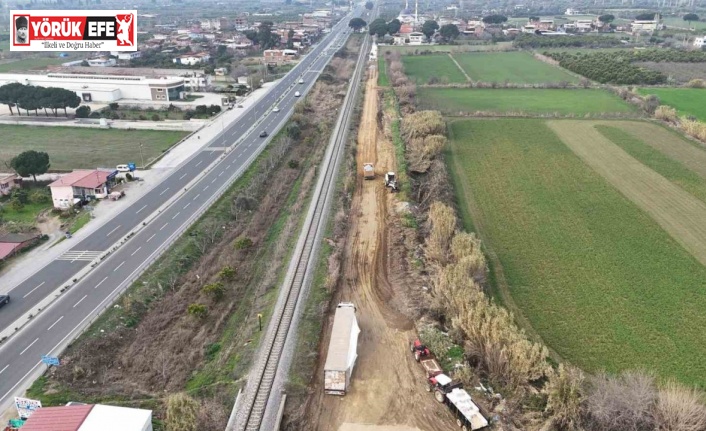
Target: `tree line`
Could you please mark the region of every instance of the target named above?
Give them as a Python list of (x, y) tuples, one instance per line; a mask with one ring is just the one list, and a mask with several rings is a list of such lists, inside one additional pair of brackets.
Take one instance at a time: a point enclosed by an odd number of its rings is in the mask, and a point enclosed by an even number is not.
[(522, 48), (560, 48), (577, 47), (606, 48), (620, 46), (622, 45), (621, 40), (617, 38), (591, 35), (571, 36), (555, 36), (549, 37), (532, 34), (519, 34), (514, 41), (514, 46)]
[(12, 116), (14, 114), (13, 107), (17, 107), (17, 114), (21, 115), (20, 109), (24, 109), (29, 117), (29, 111), (34, 111), (36, 116), (39, 109), (44, 109), (46, 115), (49, 115), (47, 110), (51, 110), (56, 118), (59, 109), (64, 109), (64, 115), (67, 115), (66, 108), (76, 108), (81, 104), (81, 99), (72, 91), (60, 88), (25, 85), (20, 83), (10, 83), (0, 87), (0, 103), (6, 104), (10, 110)]
[(544, 52), (545, 55), (559, 62), (560, 66), (595, 81), (602, 83), (609, 83), (621, 85), (635, 85), (639, 84), (650, 85), (664, 84), (668, 78), (660, 72), (647, 69), (632, 64), (630, 55), (603, 52), (592, 54), (570, 53), (566, 52), (556, 53)]

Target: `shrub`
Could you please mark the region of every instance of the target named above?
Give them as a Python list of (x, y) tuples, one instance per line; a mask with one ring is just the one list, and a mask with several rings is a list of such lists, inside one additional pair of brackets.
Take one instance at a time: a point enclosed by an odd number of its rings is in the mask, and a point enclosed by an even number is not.
[(112, 112), (111, 114), (110, 112), (109, 118), (113, 120), (117, 120), (121, 118), (121, 115), (116, 112)]
[(161, 119), (160, 115), (155, 113), (155, 114), (152, 115), (151, 120), (154, 121), (160, 121)]
[(548, 396), (546, 410), (551, 416), (554, 424), (558, 429), (573, 431), (572, 430), (580, 430), (581, 410), (581, 405), (584, 394), (584, 389), (585, 377), (582, 371), (577, 368), (560, 364), (558, 370), (550, 375), (546, 388)]
[(26, 204), (29, 202), (29, 198), (27, 190), (22, 188), (14, 188), (11, 194), (11, 198), (19, 200), (22, 204)]
[(677, 119), (677, 113), (675, 108), (670, 107), (666, 105), (661, 105), (656, 108), (654, 115), (658, 119), (671, 122), (675, 122)]
[(702, 79), (691, 79), (686, 85), (687, 87), (694, 88), (706, 88), (706, 81)]
[(299, 139), (301, 135), (301, 129), (300, 125), (296, 122), (291, 122), (287, 128), (287, 136), (295, 140)]
[(24, 207), (24, 203), (19, 199), (15, 197), (13, 197), (12, 199), (11, 197), (9, 204), (10, 208), (16, 211), (21, 211)]
[(210, 361), (214, 359), (216, 354), (220, 351), (221, 347), (221, 344), (216, 342), (217, 343), (213, 343), (206, 345), (204, 351), (205, 349), (204, 356), (205, 356), (207, 361)]
[(146, 121), (147, 119), (147, 117), (145, 115), (141, 114), (139, 114), (138, 119), (141, 121)]
[(706, 407), (703, 405), (701, 396), (693, 389), (684, 388), (673, 382), (671, 382), (659, 391), (655, 414), (657, 425), (656, 431), (701, 431), (706, 429)]
[(208, 311), (206, 306), (202, 304), (193, 303), (195, 304), (190, 304), (187, 309), (188, 314), (198, 318), (204, 318), (207, 314)]
[(77, 108), (75, 112), (75, 116), (78, 118), (88, 118), (91, 112), (91, 108), (89, 106), (83, 105)]
[(184, 393), (177, 393), (168, 397), (167, 403), (165, 423), (168, 431), (198, 431), (198, 421), (199, 403), (189, 396)]
[(651, 430), (655, 429), (652, 411), (657, 401), (654, 379), (651, 375), (640, 372), (627, 372), (619, 376), (609, 376), (601, 373), (590, 380), (591, 390), (586, 400), (588, 420), (591, 429), (603, 431), (630, 431)]
[(29, 197), (30, 202), (38, 204), (51, 202), (51, 198), (50, 197), (47, 193), (37, 190), (33, 192), (32, 192)]
[(116, 102), (112, 102), (111, 104), (110, 102), (108, 106), (110, 110), (117, 110), (119, 108), (119, 104)]
[(296, 169), (299, 168), (299, 162), (296, 160), (293, 159), (288, 162), (288, 167), (292, 169)]
[(434, 202), (431, 206), (429, 214), (429, 219), (431, 226), (430, 234), (427, 240), (427, 257), (432, 259), (441, 264), (445, 264), (448, 258), (451, 239), (456, 228), (457, 221), (453, 209), (446, 205), (440, 202)]
[(216, 282), (204, 286), (202, 289), (203, 292), (213, 297), (216, 301), (221, 300), (225, 293), (225, 289), (222, 283)]
[(235, 249), (240, 250), (246, 249), (252, 247), (253, 243), (251, 239), (246, 237), (238, 237), (240, 238), (236, 239), (234, 245)]
[(219, 277), (224, 280), (231, 280), (235, 277), (236, 273), (236, 271), (233, 267), (229, 266), (226, 266), (222, 268), (222, 269), (219, 273)]
[(446, 126), (440, 112), (438, 111), (419, 111), (412, 114), (405, 116), (402, 121), (402, 135), (407, 141), (415, 138), (423, 138), (430, 135), (444, 135), (446, 131)]

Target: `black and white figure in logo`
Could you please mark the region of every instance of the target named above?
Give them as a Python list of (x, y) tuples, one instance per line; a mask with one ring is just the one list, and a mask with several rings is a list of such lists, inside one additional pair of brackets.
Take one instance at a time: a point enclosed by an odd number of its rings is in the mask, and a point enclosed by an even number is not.
[(25, 16), (19, 16), (15, 18), (15, 44), (29, 44), (28, 35), (28, 18)]
[(130, 39), (130, 27), (133, 18), (132, 14), (127, 14), (129, 15), (124, 15), (122, 20), (116, 17), (116, 21), (118, 25), (118, 33), (117, 38), (121, 45), (133, 45)]

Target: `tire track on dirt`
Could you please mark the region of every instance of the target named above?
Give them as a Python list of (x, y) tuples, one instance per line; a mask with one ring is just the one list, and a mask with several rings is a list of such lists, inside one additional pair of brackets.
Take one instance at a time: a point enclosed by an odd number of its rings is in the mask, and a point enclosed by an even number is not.
[(700, 262), (706, 266), (706, 204), (694, 197), (644, 165), (598, 132), (594, 126), (596, 122), (568, 120), (547, 121), (547, 124), (572, 151), (627, 198), (652, 217), (672, 238), (680, 244)]

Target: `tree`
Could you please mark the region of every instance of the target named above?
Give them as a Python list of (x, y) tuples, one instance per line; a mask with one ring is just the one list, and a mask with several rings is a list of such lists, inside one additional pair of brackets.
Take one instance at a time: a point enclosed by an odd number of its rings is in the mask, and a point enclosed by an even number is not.
[(608, 24), (614, 21), (615, 20), (615, 16), (611, 14), (604, 14), (606, 15), (602, 15), (598, 18), (600, 22), (604, 24)]
[(487, 24), (501, 24), (507, 21), (507, 17), (502, 15), (490, 15), (483, 18), (482, 21)]
[[(25, 85), (18, 83), (10, 83), (0, 87), (0, 103), (7, 104), (12, 116), (14, 115), (12, 107), (15, 107), (23, 91), (24, 91)], [(18, 110), (18, 116), (20, 113), (18, 108)]]
[(530, 22), (533, 22), (540, 21), (540, 17), (538, 16), (530, 16), (529, 19)]
[(433, 20), (428, 20), (423, 24), (422, 28), (422, 32), (427, 38), (431, 38), (435, 32), (439, 29), (439, 26), (437, 22)]
[(689, 26), (690, 26), (692, 21), (699, 21), (699, 16), (693, 13), (689, 13), (689, 14), (684, 15), (683, 20), (688, 22)]
[(197, 431), (198, 427), (198, 416), (199, 406), (198, 402), (186, 394), (182, 393), (178, 393), (170, 396), (167, 401), (166, 422), (168, 431)]
[(642, 21), (646, 21), (653, 20), (655, 17), (656, 13), (651, 13), (647, 12), (649, 13), (644, 13), (638, 14), (635, 18), (635, 20)]
[(460, 33), (457, 26), (453, 24), (446, 24), (441, 27), (439, 31), (440, 34), (445, 41), (451, 41), (458, 37)]
[(89, 106), (85, 105), (78, 107), (75, 112), (76, 117), (79, 118), (88, 118), (91, 112), (91, 110)]
[(272, 33), (273, 22), (269, 21), (263, 21), (260, 25), (258, 29), (257, 38), (258, 43), (261, 49), (266, 50), (271, 48), (277, 45), (279, 41), (279, 35)]
[(356, 17), (357, 18), (352, 18), (349, 22), (349, 27), (351, 27), (354, 31), (358, 31), (366, 26), (368, 24), (362, 18)]
[(33, 176), (35, 183), (36, 181), (36, 175), (40, 175), (46, 173), (50, 166), (49, 155), (45, 152), (39, 152), (32, 150), (28, 150), (11, 159), (10, 166), (22, 177)]
[(365, 4), (365, 8), (369, 10), (373, 10), (372, 9), (374, 5), (372, 1), (367, 1)]
[(392, 20), (387, 24), (388, 30), (388, 34), (393, 35), (391, 34), (395, 34), (399, 32), (401, 27), (401, 22), (397, 19), (396, 18)]
[(287, 38), (287, 48), (289, 49), (293, 49), (294, 45), (293, 46), (294, 41), (293, 40), (295, 33), (293, 29), (291, 29), (288, 31)]
[(371, 22), (368, 26), (370, 36), (371, 35), (376, 35), (380, 38), (384, 37), (388, 30), (387, 24), (385, 20), (381, 18), (377, 18)]

